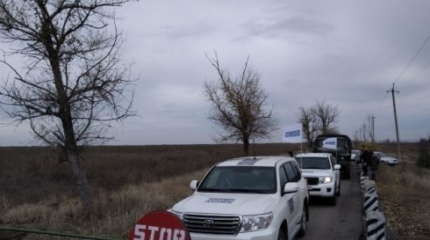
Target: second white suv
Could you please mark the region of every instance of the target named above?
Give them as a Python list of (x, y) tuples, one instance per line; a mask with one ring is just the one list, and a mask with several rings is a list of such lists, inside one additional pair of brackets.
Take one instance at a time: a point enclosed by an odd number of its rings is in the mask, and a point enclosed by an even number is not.
[(236, 239), (245, 240), (293, 240), (296, 235), (303, 236), (306, 230), (306, 223), (309, 219), (308, 202), (308, 193), (306, 180), (302, 176), (298, 165), (294, 158), (282, 156), (246, 157), (228, 160), (217, 164), (210, 169), (200, 183), (196, 180), (191, 181), (190, 187), (196, 191), (190, 196), (174, 205), (169, 211), (177, 215), (183, 221), (193, 240), (232, 240)]
[(307, 179), (309, 194), (311, 196), (328, 197), (330, 205), (336, 206), (336, 197), (340, 195), (341, 188), (340, 173), (341, 166), (338, 163), (337, 165), (334, 156), (330, 153), (302, 153), (295, 156), (295, 158), (301, 167), (303, 176)]

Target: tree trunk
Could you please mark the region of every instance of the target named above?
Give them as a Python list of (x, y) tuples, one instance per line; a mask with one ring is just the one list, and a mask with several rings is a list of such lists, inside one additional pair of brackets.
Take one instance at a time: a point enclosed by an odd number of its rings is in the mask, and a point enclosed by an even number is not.
[(82, 205), (85, 210), (85, 211), (90, 212), (92, 209), (93, 204), (89, 187), (89, 183), (85, 171), (81, 169), (79, 161), (79, 156), (77, 151), (70, 150), (67, 152), (67, 156), (70, 166), (80, 199)]
[(245, 156), (249, 156), (249, 139), (245, 137), (244, 136), (243, 143), (243, 149)]

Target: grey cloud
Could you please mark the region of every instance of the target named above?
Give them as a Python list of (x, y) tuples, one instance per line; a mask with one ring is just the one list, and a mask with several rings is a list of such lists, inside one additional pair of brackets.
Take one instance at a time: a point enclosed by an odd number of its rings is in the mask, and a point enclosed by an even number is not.
[[(406, 2), (402, 0), (360, 1), (269, 1), (254, 1), (250, 0), (234, 1), (206, 1), (194, 0), (180, 1), (146, 0), (131, 3), (117, 10), (127, 17), (123, 23), (127, 36), (124, 47), (127, 52), (123, 56), (125, 61), (133, 60), (132, 74), (140, 77), (134, 88), (136, 92), (135, 107), (140, 117), (125, 120), (117, 138), (119, 144), (165, 144), (212, 143), (210, 135), (215, 135), (214, 125), (207, 119), (209, 107), (202, 91), (203, 82), (217, 79), (216, 72), (205, 57), (205, 53), (212, 55), (214, 49), (218, 52), (222, 65), (234, 75), (242, 69), (245, 59), (249, 54), (251, 66), (261, 75), (262, 87), (269, 93), (268, 106), (274, 105), (274, 117), (279, 121), (279, 127), (296, 122), (296, 109), (313, 105), (315, 101), (324, 99), (342, 110), (338, 124), (340, 131), (352, 136), (366, 120), (368, 114), (376, 114), (377, 139), (395, 138), (391, 95), (386, 92), (430, 33), (428, 29), (430, 0), (418, 0)], [(428, 130), (430, 106), (424, 102), (430, 95), (429, 69), (423, 68), (430, 64), (430, 42), (396, 83), (401, 93), (397, 95), (398, 113), (402, 139), (416, 139)], [(28, 141), (28, 130), (24, 125), (15, 132), (0, 125), (0, 145), (8, 144), (5, 138), (18, 144)], [(281, 142), (277, 132), (270, 141)], [(4, 80), (4, 71), (0, 65), (0, 73)]]
[(211, 25), (203, 23), (204, 22), (197, 22), (199, 23), (195, 23), (190, 26), (177, 24), (165, 24), (160, 27), (160, 31), (157, 34), (164, 36), (170, 40), (171, 40), (194, 37), (209, 37), (212, 31), (214, 31), (215, 27)]
[(330, 35), (334, 30), (333, 26), (323, 22), (314, 19), (301, 17), (292, 17), (287, 19), (273, 18), (265, 18), (253, 20), (242, 25), (248, 35), (255, 36), (267, 37), (272, 38), (283, 38), (298, 34), (309, 35), (315, 35), (321, 37), (326, 37)]

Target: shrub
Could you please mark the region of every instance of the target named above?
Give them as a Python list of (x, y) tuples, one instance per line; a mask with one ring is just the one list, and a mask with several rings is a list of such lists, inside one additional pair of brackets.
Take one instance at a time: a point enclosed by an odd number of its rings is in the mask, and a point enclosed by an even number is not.
[(422, 139), (421, 139), (419, 143), (419, 155), (416, 163), (418, 167), (420, 167), (430, 169), (430, 140)]

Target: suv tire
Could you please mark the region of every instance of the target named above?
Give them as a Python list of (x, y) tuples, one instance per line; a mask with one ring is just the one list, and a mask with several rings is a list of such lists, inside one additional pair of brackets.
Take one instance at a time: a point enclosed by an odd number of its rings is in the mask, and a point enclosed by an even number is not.
[(282, 229), (279, 229), (277, 240), (287, 240), (287, 238), (286, 238), (284, 233)]
[(300, 222), (301, 220), (300, 225), (300, 229), (297, 235), (297, 237), (299, 237), (300, 238), (305, 236), (306, 232), (307, 212), (307, 208), (305, 204), (302, 212), (302, 216)]

